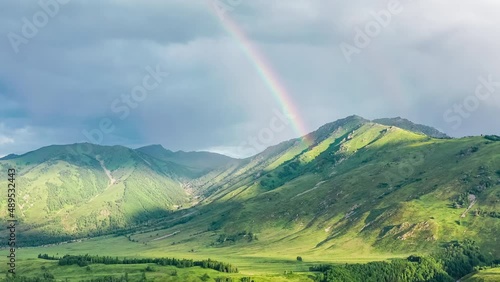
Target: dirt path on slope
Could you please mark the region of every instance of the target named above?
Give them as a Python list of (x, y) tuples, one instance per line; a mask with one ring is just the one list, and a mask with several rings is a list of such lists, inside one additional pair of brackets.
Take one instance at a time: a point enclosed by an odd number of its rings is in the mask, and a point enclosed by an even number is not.
[(312, 188), (308, 190), (298, 194), (295, 196), (290, 199), (292, 199), (303, 195), (314, 190), (319, 188), (321, 184), (325, 183), (327, 181), (321, 181), (319, 182)]
[[(104, 161), (101, 159), (100, 155), (97, 155), (96, 158), (97, 162), (98, 160), (102, 169), (103, 169), (109, 180), (109, 184), (108, 185), (105, 189), (104, 191), (108, 189), (111, 186), (115, 184), (117, 180), (112, 177), (111, 171), (106, 168), (105, 165)], [(88, 202), (89, 203), (93, 200), (98, 196), (101, 194), (97, 194), (97, 195), (90, 199)]]
[(102, 168), (105, 172), (110, 181), (110, 183), (106, 189), (110, 186), (116, 183), (116, 179), (113, 178), (111, 172), (105, 166), (104, 162), (101, 158), (100, 155), (97, 155), (96, 158), (96, 160), (98, 160)]
[(179, 231), (174, 231), (176, 232), (166, 235), (165, 235), (161, 237), (153, 239), (152, 241), (155, 241), (167, 238), (175, 235), (181, 232)]

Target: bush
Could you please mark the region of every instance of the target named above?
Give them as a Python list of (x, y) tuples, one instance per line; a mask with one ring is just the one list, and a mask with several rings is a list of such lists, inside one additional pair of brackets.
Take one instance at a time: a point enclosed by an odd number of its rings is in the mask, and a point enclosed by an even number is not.
[(492, 141), (500, 141), (500, 136), (494, 135), (487, 135), (483, 137), (486, 139)]

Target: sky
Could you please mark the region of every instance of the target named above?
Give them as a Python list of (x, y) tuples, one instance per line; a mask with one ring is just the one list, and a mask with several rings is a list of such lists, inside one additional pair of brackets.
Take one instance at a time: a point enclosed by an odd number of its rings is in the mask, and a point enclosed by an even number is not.
[(352, 1), (294, 0), (173, 0), (151, 1), (111, 0), (107, 1), (55, 0), (27, 1), (0, 1), (0, 156), (12, 153), (22, 153), (52, 144), (91, 143), (137, 147), (150, 144), (160, 144), (171, 150), (207, 150), (244, 158), (267, 147), (314, 130), (326, 123), (355, 114), (370, 119), (401, 116), (414, 122), (432, 126), (454, 137), (484, 134), (499, 134), (500, 106), (500, 18), (498, 14), (500, 3), (496, 0), (427, 0)]

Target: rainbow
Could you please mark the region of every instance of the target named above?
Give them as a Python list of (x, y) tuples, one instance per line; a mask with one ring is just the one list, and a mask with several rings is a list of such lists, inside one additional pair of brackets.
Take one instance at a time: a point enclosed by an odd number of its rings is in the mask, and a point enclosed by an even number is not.
[(222, 15), (217, 9), (215, 1), (218, 0), (208, 0), (209, 5), (220, 20), (224, 28), (235, 40), (241, 49), (255, 68), (260, 77), (266, 85), (275, 100), (282, 109), (283, 112), (288, 114), (291, 120), (292, 127), (297, 134), (302, 137), (302, 140), (306, 146), (311, 146), (313, 142), (312, 138), (308, 135), (308, 131), (304, 123), (300, 118), (301, 115), (294, 105), (294, 103), (283, 84), (280, 82), (279, 77), (274, 71), (271, 65), (252, 43), (241, 28), (226, 14)]

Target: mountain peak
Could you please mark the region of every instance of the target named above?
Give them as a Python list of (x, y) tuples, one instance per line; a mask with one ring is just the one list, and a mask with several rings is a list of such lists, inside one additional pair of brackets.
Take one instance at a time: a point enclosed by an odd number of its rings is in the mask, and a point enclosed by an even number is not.
[(138, 148), (135, 150), (147, 150), (162, 151), (170, 153), (173, 153), (173, 151), (167, 149), (160, 144), (151, 144), (153, 145), (149, 145)]
[(0, 160), (6, 160), (13, 159), (19, 157), (19, 155), (15, 154), (11, 154), (7, 155), (3, 157), (0, 158)]
[(413, 123), (413, 122), (407, 119), (398, 116), (393, 118), (382, 118), (373, 120), (372, 122), (384, 125), (390, 126), (394, 126), (410, 131), (424, 134), (430, 137), (439, 138), (443, 139), (444, 138), (450, 138), (448, 135), (432, 127), (420, 124)]
[(354, 114), (352, 115), (348, 116), (344, 119), (352, 119), (363, 120), (367, 120), (361, 116)]

